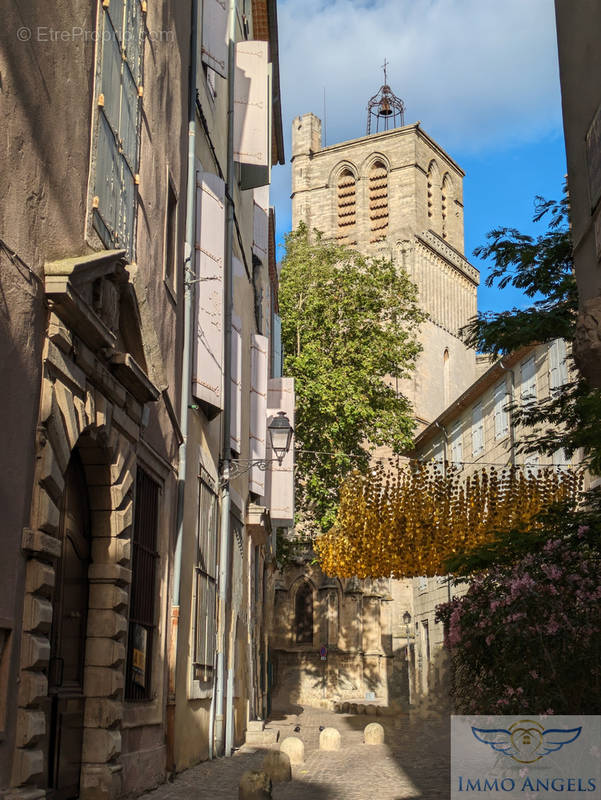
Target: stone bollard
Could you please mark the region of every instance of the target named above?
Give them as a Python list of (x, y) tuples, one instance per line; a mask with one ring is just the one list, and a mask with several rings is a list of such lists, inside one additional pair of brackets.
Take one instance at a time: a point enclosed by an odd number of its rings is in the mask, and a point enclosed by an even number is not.
[(350, 703), (348, 702), (343, 702), (341, 707), (342, 713), (349, 713), (350, 707)]
[(351, 703), (349, 709), (350, 713), (357, 714), (358, 712), (358, 707), (357, 703)]
[(320, 733), (319, 744), (320, 750), (329, 751), (336, 751), (341, 749), (341, 736), (337, 729), (333, 728), (326, 728)]
[(271, 790), (272, 784), (270, 777), (263, 772), (253, 771), (245, 771), (240, 779), (238, 796), (239, 800), (271, 800), (272, 796)]
[(262, 764), (261, 770), (270, 777), (273, 783), (289, 781), (292, 779), (291, 770), (291, 761), (289, 755), (285, 752), (274, 750), (266, 754)]
[(363, 739), (365, 744), (375, 745), (384, 743), (384, 729), (382, 725), (378, 723), (371, 723), (365, 726)]
[(295, 765), (304, 763), (304, 745), (301, 739), (297, 737), (290, 736), (283, 739), (280, 746), (280, 752), (287, 754), (290, 760), (290, 763)]

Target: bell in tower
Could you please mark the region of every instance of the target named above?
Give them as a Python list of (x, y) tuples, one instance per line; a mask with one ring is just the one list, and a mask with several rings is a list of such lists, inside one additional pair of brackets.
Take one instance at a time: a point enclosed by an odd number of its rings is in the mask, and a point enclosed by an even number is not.
[(380, 132), (380, 126), (383, 131), (404, 126), (404, 115), (405, 107), (403, 101), (394, 94), (387, 82), (387, 70), (388, 62), (385, 60), (383, 67), (384, 73), (384, 83), (380, 88), (377, 94), (372, 97), (368, 103), (367, 136), (372, 132), (372, 117), (375, 121), (375, 129), (374, 133)]

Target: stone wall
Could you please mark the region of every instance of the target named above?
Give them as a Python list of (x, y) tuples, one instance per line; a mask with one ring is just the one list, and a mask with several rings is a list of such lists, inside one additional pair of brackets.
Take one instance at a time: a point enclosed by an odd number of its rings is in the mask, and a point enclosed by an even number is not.
[[(409, 582), (382, 580), (377, 581), (337, 580), (329, 579), (315, 566), (299, 563), (288, 567), (276, 575), (275, 588), (274, 621), (270, 642), (275, 667), (274, 682), (274, 706), (282, 708), (286, 705), (332, 703), (339, 700), (377, 700), (382, 704), (408, 701), (408, 692), (405, 661), (407, 641), (400, 623), (404, 611), (411, 613), (411, 591)], [(310, 641), (299, 642), (295, 603), (298, 591), (308, 584), (311, 592), (313, 613)], [(321, 647), (327, 648), (326, 659), (321, 660)]]

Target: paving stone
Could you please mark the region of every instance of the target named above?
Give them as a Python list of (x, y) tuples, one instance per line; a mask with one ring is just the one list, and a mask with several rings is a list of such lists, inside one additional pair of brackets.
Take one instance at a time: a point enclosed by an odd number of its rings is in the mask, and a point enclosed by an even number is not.
[[(413, 800), (420, 798), (431, 800), (447, 800), (450, 795), (450, 760), (449, 717), (425, 718), (414, 712), (378, 719), (385, 731), (385, 744), (375, 747), (366, 747), (362, 740), (366, 721), (365, 715), (345, 714), (319, 708), (303, 707), (298, 713), (274, 712), (268, 727), (278, 727), (283, 744), (286, 737), (293, 736), (301, 740), (305, 750), (305, 762), (292, 766), (292, 781), (274, 784), (272, 791), (273, 800), (365, 800), (377, 796), (378, 800)], [(231, 757), (205, 762), (178, 775), (174, 780), (145, 795), (143, 800), (232, 800), (238, 797), (239, 783), (243, 773), (249, 770), (261, 771), (262, 763), (269, 748), (252, 748), (244, 746)], [(342, 734), (344, 746), (343, 750), (326, 752), (319, 750), (320, 727), (327, 728), (335, 725)]]

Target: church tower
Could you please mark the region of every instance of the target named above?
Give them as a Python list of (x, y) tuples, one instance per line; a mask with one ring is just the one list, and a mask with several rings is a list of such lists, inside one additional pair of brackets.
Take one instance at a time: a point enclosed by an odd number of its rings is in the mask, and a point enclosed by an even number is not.
[(356, 248), (364, 254), (392, 258), (400, 268), (405, 269), (418, 288), (420, 305), (429, 315), (420, 332), (422, 350), (415, 373), (398, 387), (412, 402), (419, 429), (430, 422), (476, 379), (475, 351), (466, 347), (459, 337), (459, 330), (476, 314), (479, 271), (465, 259), (463, 231), (463, 170), (418, 124), (404, 125), (404, 105), (386, 83), (369, 102), (367, 136), (323, 147), (320, 121), (312, 112), (295, 118), (292, 124), (292, 222), (294, 229), (302, 220), (311, 229), (318, 229), (328, 238)]

